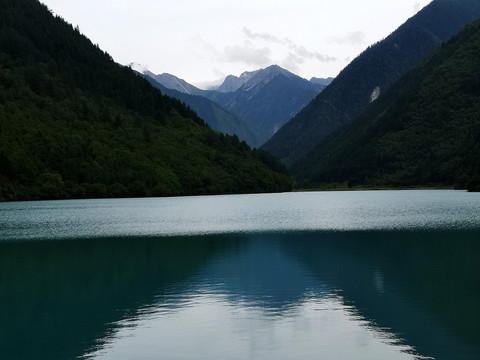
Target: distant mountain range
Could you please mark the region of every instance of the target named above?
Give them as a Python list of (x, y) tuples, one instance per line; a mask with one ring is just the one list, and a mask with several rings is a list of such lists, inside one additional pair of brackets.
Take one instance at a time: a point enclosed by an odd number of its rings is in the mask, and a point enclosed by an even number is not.
[(237, 115), (251, 126), (255, 126), (266, 131), (271, 136), (293, 116), (312, 100), (315, 96), (323, 90), (326, 85), (310, 82), (276, 65), (273, 65), (264, 69), (244, 73), (238, 78), (229, 76), (221, 86), (214, 91), (207, 92), (203, 95), (216, 102), (226, 109)]
[(167, 73), (159, 74), (155, 74), (150, 71), (145, 67), (137, 63), (133, 62), (128, 65), (131, 69), (154, 80), (165, 88), (175, 90), (181, 93), (192, 95), (199, 95), (204, 91), (175, 76)]
[[(143, 76), (155, 87), (161, 90), (164, 94), (178, 99), (195, 111), (211, 128), (225, 134), (236, 135), (240, 140), (245, 141), (251, 146), (257, 148), (261, 146), (269, 137), (267, 132), (253, 126), (250, 126), (235, 115), (211, 100), (205, 97), (199, 95), (195, 95), (169, 88), (161, 84), (152, 77), (145, 74)], [(183, 90), (189, 87), (184, 85), (182, 80), (168, 74), (162, 74), (165, 76), (158, 76), (159, 79), (172, 79), (170, 85), (178, 84)], [(179, 81), (173, 80), (178, 79)]]
[(385, 91), (418, 63), (420, 59), (457, 33), (469, 22), (480, 16), (480, 0), (434, 0), (385, 39), (367, 49), (344, 69), (327, 88), (316, 97), (284, 126), (262, 147), (277, 156), (286, 164), (290, 166), (300, 160), (322, 142), (333, 132), (352, 121)]
[(260, 72), (260, 70), (255, 71), (245, 72), (238, 77), (233, 75), (228, 75), (220, 86), (209, 90), (214, 90), (220, 92), (233, 92), (237, 90), (250, 80), (255, 77), (256, 74)]
[(359, 117), (322, 143), (299, 162), (292, 169), (298, 178), (305, 179), (312, 183), (342, 183), (352, 186), (358, 185), (383, 186), (452, 186), (473, 191), (480, 191), (480, 19), (470, 24), (450, 41), (421, 61), (416, 67), (382, 95)]
[(254, 71), (242, 73), (239, 77), (230, 74), (219, 87), (208, 90), (202, 90), (173, 75), (165, 73), (158, 75), (152, 73), (140, 65), (132, 63), (131, 68), (149, 78), (155, 80), (153, 84), (169, 95), (178, 98), (195, 111), (215, 130), (231, 134), (235, 134), (252, 146), (259, 147), (289, 119), (299, 111), (331, 82), (332, 78), (324, 79), (313, 78), (310, 82), (276, 65)]

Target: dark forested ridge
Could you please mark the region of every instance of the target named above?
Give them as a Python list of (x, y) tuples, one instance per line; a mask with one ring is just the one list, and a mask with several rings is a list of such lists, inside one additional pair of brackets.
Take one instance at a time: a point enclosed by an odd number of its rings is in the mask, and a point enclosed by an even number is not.
[(480, 19), (468, 25), (461, 33), (424, 59), (410, 72), (384, 94), (351, 124), (340, 130), (293, 167), (296, 176), (307, 179), (312, 183), (345, 183), (349, 185), (392, 186), (452, 186), (473, 191), (480, 191)]
[(80, 198), (89, 197), (155, 196), (172, 195), (283, 191), (291, 189), (291, 181), (284, 173), (284, 168), (270, 155), (260, 150), (253, 151), (236, 137), (222, 135), (210, 129), (197, 114), (177, 100), (163, 95), (130, 69), (116, 64), (109, 55), (95, 46), (76, 29), (58, 17), (53, 16), (47, 8), (36, 0), (0, 0), (0, 200)]
[(321, 142), (329, 134), (361, 114), (373, 100), (413, 67), (426, 55), (461, 30), (466, 24), (480, 16), (480, 0), (434, 0), (384, 40), (372, 46), (365, 51), (343, 70), (332, 83), (298, 114), (278, 131), (263, 147), (277, 156), (289, 165), (298, 160)]

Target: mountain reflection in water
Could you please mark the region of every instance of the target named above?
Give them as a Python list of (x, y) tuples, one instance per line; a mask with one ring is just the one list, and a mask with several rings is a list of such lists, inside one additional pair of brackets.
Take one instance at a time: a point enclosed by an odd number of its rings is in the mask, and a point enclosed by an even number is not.
[(136, 354), (143, 358), (188, 358), (287, 358), (294, 355), (298, 359), (316, 357), (358, 359), (431, 357), (437, 359), (478, 359), (480, 355), (480, 310), (478, 306), (480, 277), (478, 232), (307, 232), (154, 238), (116, 238), (87, 240), (12, 242), (0, 243), (0, 322), (0, 351), (7, 359), (130, 358)]

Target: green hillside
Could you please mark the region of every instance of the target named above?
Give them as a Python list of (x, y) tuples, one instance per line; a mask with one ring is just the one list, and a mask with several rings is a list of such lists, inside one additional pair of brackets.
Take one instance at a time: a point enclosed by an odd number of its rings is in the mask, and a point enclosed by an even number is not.
[(309, 154), (303, 161), (296, 164), (293, 170), (298, 178), (305, 178), (314, 183), (347, 183), (351, 186), (362, 184), (376, 186), (454, 186), (480, 191), (480, 19), (469, 25), (450, 41), (430, 55), (374, 103), (358, 118), (351, 124), (335, 134)]
[(213, 131), (191, 110), (178, 101), (164, 95), (130, 70), (115, 63), (109, 55), (94, 45), (76, 29), (58, 17), (53, 16), (47, 8), (35, 0), (0, 0), (0, 200), (60, 199), (65, 198), (147, 196), (285, 191), (291, 189), (291, 181), (284, 173), (284, 169), (270, 154), (257, 150), (253, 151), (236, 137), (226, 136)]
[(385, 39), (371, 46), (355, 59), (335, 78), (333, 82), (292, 119), (283, 126), (262, 148), (277, 156), (289, 166), (298, 161), (333, 132), (352, 121), (364, 111), (379, 93), (383, 93), (417, 64), (425, 56), (456, 34), (467, 24), (480, 16), (480, 0), (435, 0), (407, 21)]
[(178, 99), (190, 107), (213, 129), (225, 134), (236, 135), (252, 147), (258, 148), (265, 142), (268, 137), (267, 131), (248, 125), (242, 120), (232, 113), (226, 110), (216, 103), (205, 97), (198, 95), (183, 93), (173, 89), (169, 89), (159, 83), (154, 79), (147, 75), (141, 75), (146, 79), (155, 87), (161, 90), (162, 93)]

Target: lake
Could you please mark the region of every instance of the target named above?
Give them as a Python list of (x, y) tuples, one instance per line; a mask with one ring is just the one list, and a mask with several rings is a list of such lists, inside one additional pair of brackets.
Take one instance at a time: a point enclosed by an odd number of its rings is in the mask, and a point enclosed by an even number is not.
[(321, 192), (166, 198), (55, 201), (0, 203), (0, 353), (3, 359), (204, 359), (480, 359), (480, 194), (449, 190)]

